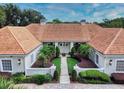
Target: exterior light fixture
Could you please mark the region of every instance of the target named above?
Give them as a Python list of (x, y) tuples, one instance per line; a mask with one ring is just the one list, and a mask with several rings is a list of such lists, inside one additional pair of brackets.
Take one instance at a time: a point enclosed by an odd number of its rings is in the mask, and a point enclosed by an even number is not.
[(18, 63), (20, 66), (21, 63), (21, 59), (18, 59)]
[(112, 60), (109, 60), (109, 65), (112, 65)]

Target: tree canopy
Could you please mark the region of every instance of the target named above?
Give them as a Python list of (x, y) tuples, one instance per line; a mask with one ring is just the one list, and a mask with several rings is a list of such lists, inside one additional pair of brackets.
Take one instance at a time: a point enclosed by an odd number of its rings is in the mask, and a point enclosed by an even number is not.
[(57, 19), (53, 19), (52, 22), (52, 23), (56, 24), (57, 23), (63, 23), (60, 19), (56, 18)]
[(124, 18), (122, 17), (120, 18), (116, 18), (111, 20), (107, 19), (103, 19), (103, 22), (99, 23), (98, 24), (104, 27), (110, 27), (110, 28), (114, 27), (119, 28), (123, 27), (124, 29)]
[(4, 11), (2, 7), (0, 7), (0, 26), (1, 28), (4, 24), (5, 25), (6, 20), (6, 16)]
[(27, 9), (21, 10), (17, 5), (13, 4), (2, 4), (4, 5), (0, 5), (0, 27), (8, 25), (18, 26), (17, 25), (21, 26), (19, 25), (23, 26), (27, 25), (31, 23), (40, 23), (40, 21), (45, 19), (45, 17), (39, 12), (35, 10), (31, 9)]

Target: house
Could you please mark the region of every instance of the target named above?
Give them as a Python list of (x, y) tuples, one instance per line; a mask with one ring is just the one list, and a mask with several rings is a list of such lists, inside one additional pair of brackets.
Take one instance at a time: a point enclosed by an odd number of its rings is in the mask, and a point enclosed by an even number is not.
[(69, 53), (71, 49), (74, 45), (76, 43), (87, 43), (91, 45), (92, 49), (90, 54), (90, 58), (94, 63), (98, 65), (99, 68), (104, 68), (104, 72), (110, 75), (111, 73), (118, 72), (123, 72), (124, 70), (124, 43), (123, 41), (124, 29), (118, 28), (104, 28), (99, 26), (95, 24), (86, 24), (82, 23), (80, 24), (31, 24), (27, 26), (23, 27), (15, 26), (7, 26), (3, 28), (0, 29), (0, 71), (3, 72), (10, 72), (13, 74), (19, 72), (23, 72), (30, 73), (30, 71), (39, 72), (43, 70), (41, 69), (31, 69), (32, 64), (36, 61), (39, 50), (41, 48), (46, 44), (51, 44), (59, 47), (61, 53)]
[(14, 73), (21, 72), (25, 72), (25, 68), (26, 68), (30, 67), (33, 62), (35, 62), (36, 58), (36, 56), (39, 50), (42, 45), (41, 44), (25, 27), (13, 27), (7, 26), (3, 28), (0, 31), (0, 71), (3, 72), (9, 72)]
[(110, 73), (124, 73), (124, 38), (123, 40), (124, 36), (124, 29), (120, 28), (104, 28), (104, 30), (98, 33), (89, 43), (93, 48), (90, 56), (90, 59), (96, 63), (99, 67), (104, 68), (104, 72), (110, 75), (112, 74)]

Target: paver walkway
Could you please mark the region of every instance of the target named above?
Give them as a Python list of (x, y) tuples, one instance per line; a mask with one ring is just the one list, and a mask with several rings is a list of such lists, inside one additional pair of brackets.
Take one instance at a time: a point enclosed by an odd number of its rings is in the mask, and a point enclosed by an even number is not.
[(55, 84), (50, 83), (41, 85), (31, 84), (18, 84), (14, 86), (14, 88), (18, 88), (31, 89), (124, 89), (124, 85), (122, 84), (83, 84), (77, 83), (63, 84), (56, 83), (56, 84)]
[(70, 79), (68, 73), (67, 59), (66, 55), (65, 57), (61, 56), (61, 71), (60, 80), (60, 84), (69, 84), (70, 83)]

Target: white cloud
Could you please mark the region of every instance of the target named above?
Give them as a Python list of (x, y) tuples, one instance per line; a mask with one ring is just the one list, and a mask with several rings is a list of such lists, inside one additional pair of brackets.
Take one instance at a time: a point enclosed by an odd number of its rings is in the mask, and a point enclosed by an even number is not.
[(68, 13), (73, 16), (78, 16), (80, 14), (75, 11), (66, 7), (58, 6), (50, 5), (46, 7), (50, 10), (54, 10), (52, 11), (56, 10), (61, 11)]
[(97, 3), (93, 3), (95, 4), (92, 4), (93, 8), (99, 7), (101, 4)]

